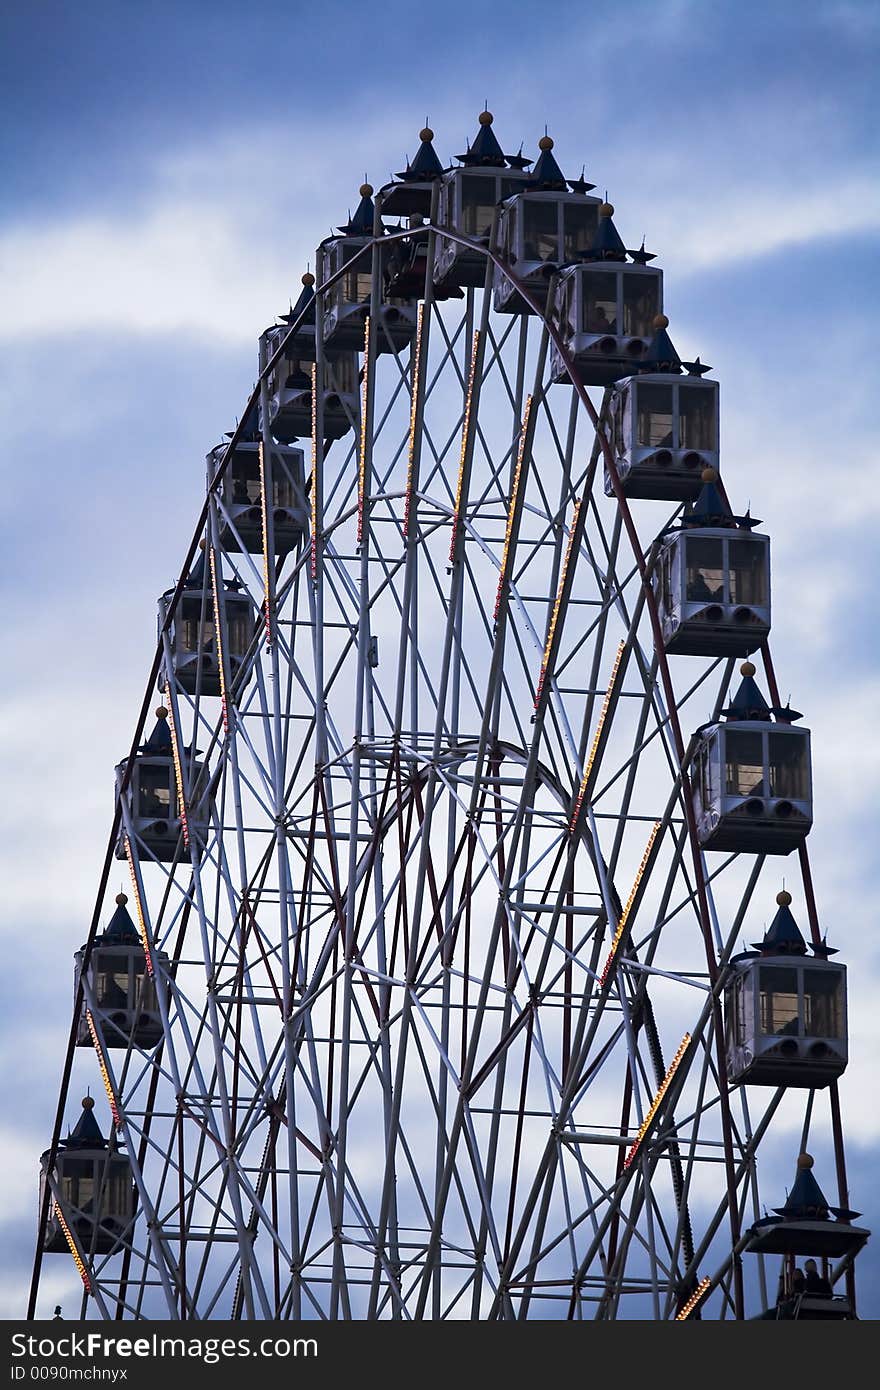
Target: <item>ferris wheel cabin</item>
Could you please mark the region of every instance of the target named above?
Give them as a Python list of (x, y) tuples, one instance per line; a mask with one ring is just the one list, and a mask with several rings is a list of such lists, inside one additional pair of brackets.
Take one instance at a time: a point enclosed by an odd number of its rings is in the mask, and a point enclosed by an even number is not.
[[(264, 548), (262, 445), (256, 441), (239, 443), (223, 472), (218, 490), (218, 498), (221, 521), (219, 541), (222, 548), (230, 552), (262, 553)], [(274, 552), (282, 555), (296, 548), (308, 527), (304, 488), (304, 459), (302, 450), (278, 445), (269, 450), (266, 469), (267, 501), (271, 514)], [(207, 455), (209, 486), (213, 483), (226, 455), (227, 446), (220, 444)]]
[[(159, 688), (165, 690), (170, 680), (189, 695), (220, 696), (224, 682), (228, 690), (241, 668), (253, 639), (256, 613), (251, 600), (245, 593), (237, 591), (234, 581), (222, 581), (218, 575), (219, 616), (221, 626), (219, 644), (212, 582), (203, 550), (186, 582), (170, 623), (170, 671), (163, 659)], [(170, 589), (159, 599), (159, 627), (161, 632), (174, 592)], [(223, 683), (221, 678), (221, 652), (226, 663)]]
[[(156, 710), (157, 724), (151, 736), (137, 752), (124, 795), (122, 819), (115, 849), (116, 859), (127, 859), (126, 837), (134, 837), (134, 848), (143, 846), (157, 861), (169, 862), (175, 859), (182, 830), (181, 809), (179, 801), (171, 735), (168, 725), (168, 712), (163, 706)], [(190, 785), (194, 792), (187, 810), (187, 834), (201, 844), (206, 841), (208, 828), (208, 812), (205, 803), (205, 768), (193, 759), (188, 762)], [(117, 788), (121, 784), (127, 765), (126, 759), (116, 766)], [(184, 750), (184, 757), (191, 758), (189, 750)]]
[(131, 1226), (135, 1213), (134, 1191), (130, 1161), (105, 1140), (93, 1115), (94, 1101), (88, 1096), (83, 1099), (83, 1114), (69, 1137), (60, 1142), (51, 1174), (49, 1168), (49, 1149), (41, 1157), (41, 1206), (46, 1185), (50, 1187), (48, 1214), (42, 1242), (45, 1251), (69, 1253), (70, 1249), (62, 1219), (84, 1255), (109, 1253), (122, 1248), (119, 1242)]
[[(498, 237), (501, 255), (516, 277), (532, 295), (542, 312), (546, 309), (551, 276), (562, 266), (581, 261), (589, 255), (597, 234), (601, 201), (585, 192), (591, 186), (582, 180), (574, 181), (572, 192), (552, 154), (553, 142), (548, 135), (539, 142), (541, 153), (526, 185), (506, 201), (501, 212)], [(495, 267), (493, 309), (503, 313), (534, 312), (511, 279)]]
[(794, 727), (792, 721), (800, 717), (794, 710), (768, 707), (753, 678), (755, 667), (748, 661), (742, 667), (743, 681), (732, 704), (723, 713), (727, 720), (700, 728), (692, 772), (692, 795), (699, 842), (704, 849), (787, 855), (804, 841), (812, 825), (812, 804), (809, 730)]
[(731, 1084), (823, 1088), (842, 1074), (847, 1064), (846, 966), (828, 959), (835, 952), (824, 943), (812, 946), (812, 957), (790, 911), (791, 895), (784, 890), (777, 895), (778, 910), (762, 941), (730, 961), (724, 999), (727, 1071)]
[(770, 632), (770, 538), (751, 529), (758, 523), (748, 516), (735, 517), (717, 486), (715, 469), (705, 469), (702, 474), (702, 489), (694, 505), (685, 511), (680, 527), (664, 534), (652, 579), (665, 650), (670, 654), (712, 656), (749, 655), (762, 644)]
[[(665, 331), (668, 321), (663, 314), (655, 319), (656, 335), (648, 354), (648, 361), (661, 362), (667, 371), (647, 370), (618, 383), (613, 392), (610, 406), (611, 436), (616, 469), (624, 494), (636, 498), (692, 501), (700, 491), (702, 471), (719, 466), (719, 384), (695, 374), (707, 370), (697, 363), (687, 365), (694, 370), (688, 375), (680, 375), (681, 365)], [(614, 492), (606, 468), (605, 491), (610, 496)]]
[[(300, 354), (285, 342), (288, 332), (286, 326), (279, 326), (265, 331), (260, 340), (260, 367), (272, 360), (279, 348), (283, 348), (282, 355), (270, 372), (267, 380), (269, 428), (273, 438), (286, 445), (299, 438), (311, 438), (313, 427), (313, 359)], [(341, 439), (357, 423), (359, 411), (358, 388), (358, 364), (356, 354), (352, 352), (325, 359), (320, 377), (314, 422), (321, 430), (323, 440)]]
[(152, 1049), (162, 1038), (162, 1024), (156, 991), (169, 967), (168, 957), (160, 951), (152, 951), (153, 973), (148, 970), (144, 948), (137, 930), (126, 908), (127, 896), (121, 893), (116, 898), (117, 907), (104, 932), (95, 939), (84, 970), (86, 947), (75, 955), (75, 995), (82, 978), (83, 998), (77, 1027), (76, 1046), (92, 1047), (93, 1040), (88, 1018), (90, 1013), (104, 1046), (111, 1048), (128, 1048), (130, 1044), (146, 1050)]
[[(341, 230), (342, 235), (326, 238), (317, 251), (318, 279), (323, 286), (336, 277), (325, 291), (322, 333), (327, 353), (363, 351), (365, 339), (365, 323), (370, 314), (372, 291), (372, 248), (375, 213), (371, 184), (361, 185), (361, 201), (354, 215)], [(397, 352), (411, 342), (416, 332), (417, 312), (412, 300), (394, 296), (384, 296), (380, 308), (379, 323), (374, 325), (376, 353)], [(380, 245), (380, 259), (383, 275), (391, 248)]]
[(437, 218), (438, 225), (477, 243), (473, 247), (461, 244), (440, 233), (436, 238), (433, 277), (436, 288), (482, 287), (486, 282), (487, 260), (480, 247), (488, 247), (496, 207), (528, 185), (530, 177), (527, 166), (532, 162), (517, 155), (505, 155), (492, 128), (492, 113), (485, 111), (480, 114), (478, 134), (463, 155), (458, 156), (461, 165), (445, 173), (440, 187)]
[[(551, 318), (561, 335), (567, 357), (572, 360), (579, 377), (586, 386), (605, 386), (632, 374), (640, 360), (647, 360), (662, 307), (662, 271), (649, 265), (602, 263), (571, 266), (563, 272), (556, 284), (550, 308)], [(550, 351), (550, 370), (553, 381), (569, 380), (568, 362), (553, 342)]]

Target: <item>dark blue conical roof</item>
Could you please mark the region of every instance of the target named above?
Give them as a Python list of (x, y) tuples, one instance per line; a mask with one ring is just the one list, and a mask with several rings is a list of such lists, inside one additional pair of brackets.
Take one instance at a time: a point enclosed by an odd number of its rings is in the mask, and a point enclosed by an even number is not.
[(719, 526), (731, 526), (735, 524), (729, 505), (717, 486), (717, 474), (713, 468), (706, 468), (702, 474), (702, 486), (700, 492), (683, 519), (683, 524), (702, 527)]
[(598, 225), (588, 257), (593, 260), (604, 260), (625, 261), (627, 253), (625, 247), (613, 222), (614, 207), (609, 203), (604, 203), (600, 205)]
[(117, 943), (140, 942), (138, 932), (126, 907), (128, 899), (125, 894), (121, 893), (116, 898), (116, 909), (105, 929), (103, 936), (103, 944)]
[(373, 236), (375, 209), (372, 196), (374, 188), (368, 183), (363, 183), (360, 188), (360, 201), (356, 209), (354, 216), (350, 216), (347, 224), (338, 228), (343, 234), (353, 236)]
[(754, 679), (755, 666), (749, 661), (742, 663), (741, 670), (743, 679), (736, 694), (728, 707), (722, 711), (729, 721), (752, 720), (771, 721), (771, 710)]
[(790, 910), (791, 895), (784, 890), (777, 895), (778, 909), (761, 943), (752, 944), (765, 955), (807, 955), (806, 943)]
[(577, 194), (585, 194), (595, 188), (594, 184), (587, 181), (584, 176), (584, 167), (582, 167), (581, 174), (577, 179), (568, 181), (571, 191)]
[(500, 145), (492, 129), (493, 114), (487, 110), (479, 114), (479, 129), (477, 135), (465, 154), (456, 156), (466, 166), (478, 165), (500, 167), (504, 167), (506, 160)]
[(564, 177), (558, 163), (552, 153), (554, 140), (546, 134), (539, 142), (540, 155), (530, 175), (529, 188), (538, 188), (549, 191), (568, 191), (568, 182)]
[(289, 314), (280, 316), (282, 321), (290, 325), (300, 320), (300, 315), (305, 314), (299, 327), (315, 323), (315, 295), (314, 288), (315, 276), (308, 272), (302, 276), (302, 290), (296, 302), (291, 308)]
[(658, 314), (654, 320), (655, 333), (646, 355), (642, 360), (641, 369), (646, 372), (660, 372), (680, 374), (682, 370), (681, 360), (667, 332), (669, 321), (665, 314)]
[(444, 169), (433, 147), (433, 132), (427, 125), (420, 133), (420, 146), (413, 160), (408, 162), (405, 170), (398, 174), (399, 178), (407, 182), (424, 181), (433, 180), (442, 176)]
[(65, 1148), (101, 1148), (106, 1147), (106, 1142), (94, 1116), (94, 1101), (90, 1096), (86, 1096), (82, 1102), (83, 1110), (78, 1122), (64, 1143)]
[(204, 588), (206, 572), (205, 563), (205, 547), (204, 542), (200, 542), (200, 549), (192, 569), (185, 581), (184, 588), (189, 590), (196, 589), (200, 590)]
[(172, 741), (170, 729), (168, 723), (168, 714), (164, 706), (160, 706), (156, 711), (157, 722), (152, 733), (143, 746), (143, 751), (152, 754), (170, 755), (172, 751)]

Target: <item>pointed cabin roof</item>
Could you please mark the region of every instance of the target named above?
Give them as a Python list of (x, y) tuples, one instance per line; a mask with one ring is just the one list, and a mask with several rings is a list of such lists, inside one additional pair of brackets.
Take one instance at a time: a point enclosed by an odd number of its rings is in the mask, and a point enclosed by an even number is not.
[(434, 132), (426, 125), (420, 132), (420, 146), (412, 162), (408, 160), (406, 169), (396, 176), (405, 182), (428, 181), (441, 177), (445, 172), (432, 144)]
[(82, 1113), (76, 1125), (63, 1144), (65, 1148), (106, 1148), (106, 1142), (94, 1116), (94, 1099), (87, 1095), (82, 1101)]
[(315, 323), (315, 294), (314, 289), (315, 277), (308, 271), (302, 277), (302, 289), (295, 304), (291, 308), (288, 314), (279, 316), (282, 322), (289, 326), (296, 322), (304, 312), (305, 314), (300, 327)]
[(770, 722), (772, 712), (754, 679), (755, 666), (747, 660), (740, 667), (743, 679), (730, 705), (722, 711), (729, 722), (752, 720)]
[(165, 756), (172, 754), (172, 740), (168, 722), (168, 710), (163, 706), (159, 706), (156, 711), (157, 722), (151, 735), (142, 746), (143, 752)]
[(860, 1213), (830, 1206), (812, 1172), (814, 1161), (809, 1153), (803, 1153), (798, 1156), (796, 1179), (782, 1208), (774, 1208), (775, 1212), (786, 1220), (799, 1221), (827, 1220), (831, 1214), (845, 1221), (857, 1217)]
[(584, 176), (585, 168), (586, 167), (582, 166), (581, 174), (577, 179), (567, 181), (572, 192), (583, 195), (595, 188), (595, 184), (586, 181)]
[(614, 206), (606, 202), (599, 206), (599, 219), (592, 245), (585, 258), (589, 260), (603, 260), (626, 261), (627, 251), (613, 222)]
[(205, 548), (204, 541), (202, 541), (193, 567), (184, 584), (184, 588), (189, 590), (196, 589), (203, 589), (205, 584)]
[(563, 175), (558, 163), (552, 153), (554, 143), (551, 137), (545, 134), (539, 141), (540, 154), (530, 174), (529, 189), (539, 189), (549, 191), (568, 191), (568, 182)]
[(790, 910), (791, 895), (783, 889), (776, 897), (778, 909), (761, 943), (753, 943), (753, 947), (765, 955), (807, 955), (807, 946)]
[(354, 216), (350, 216), (347, 224), (339, 227), (339, 231), (348, 236), (365, 236), (372, 237), (374, 225), (375, 209), (372, 196), (374, 191), (372, 185), (366, 182), (360, 186), (360, 202), (357, 207)]
[(479, 129), (473, 143), (469, 144), (466, 153), (455, 157), (466, 166), (481, 165), (485, 166), (504, 167), (507, 161), (499, 143), (492, 129), (493, 115), (487, 109), (479, 114)]
[(681, 374), (682, 368), (681, 360), (667, 332), (669, 320), (665, 314), (659, 314), (653, 319), (654, 335), (646, 355), (641, 362), (641, 371), (660, 372)]
[(140, 938), (138, 932), (126, 907), (128, 899), (124, 892), (116, 896), (116, 909), (106, 927), (101, 940), (103, 944), (117, 944), (140, 943)]

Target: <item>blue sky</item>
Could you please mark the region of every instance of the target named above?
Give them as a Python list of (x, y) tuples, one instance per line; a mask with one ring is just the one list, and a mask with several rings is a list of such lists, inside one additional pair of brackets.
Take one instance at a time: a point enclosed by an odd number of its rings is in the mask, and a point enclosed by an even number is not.
[[(663, 0), (614, 8), (581, 4), (442, 6), (269, 3), (7, 3), (0, 21), (0, 402), (5, 426), (3, 595), (11, 653), (0, 695), (6, 796), (1, 840), (6, 991), (0, 1046), (7, 1080), (3, 1147), (11, 1168), (0, 1315), (16, 1316), (32, 1247), (38, 1155), (49, 1135), (67, 1025), (72, 953), (84, 938), (110, 820), (113, 765), (127, 747), (154, 641), (155, 596), (175, 577), (202, 495), (204, 454), (234, 421), (255, 377), (257, 333), (285, 306), (316, 243), (353, 203), (365, 171), (378, 186), (412, 153), (426, 115), (443, 161), (462, 150), (487, 99), (504, 146), (533, 152), (546, 123), (564, 169), (608, 188), (626, 244), (644, 234), (666, 269), (674, 341), (712, 363), (721, 381), (725, 476), (735, 499), (763, 518), (774, 544), (774, 658), (781, 684), (814, 732), (816, 823), (810, 847), (822, 921), (851, 968), (851, 1065), (842, 1083), (852, 1205), (880, 1226), (876, 1173), (880, 1120), (873, 1102), (880, 964), (876, 929), (880, 678), (876, 615), (878, 498), (875, 314), (880, 216), (876, 89), (880, 12), (874, 3)], [(880, 1317), (880, 1260), (870, 1247), (861, 1263), (862, 1316)], [(794, 1164), (779, 1153), (780, 1185)]]

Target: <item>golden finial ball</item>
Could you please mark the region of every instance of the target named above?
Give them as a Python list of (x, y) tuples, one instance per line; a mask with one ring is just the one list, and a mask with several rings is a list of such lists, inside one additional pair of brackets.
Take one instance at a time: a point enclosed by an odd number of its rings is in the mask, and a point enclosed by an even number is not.
[(553, 149), (554, 145), (554, 140), (548, 135), (544, 135), (538, 142), (539, 149), (543, 151), (549, 151)]
[(718, 473), (713, 467), (705, 467), (701, 473), (701, 480), (705, 483), (715, 482), (718, 478)]
[(809, 1153), (803, 1152), (798, 1156), (797, 1163), (797, 1168), (800, 1170), (808, 1170), (813, 1168), (814, 1164), (814, 1159)]
[(434, 132), (430, 127), (426, 126), (420, 131), (419, 138), (421, 142), (426, 143), (434, 139)]
[(373, 193), (373, 186), (365, 182), (360, 187), (359, 192), (361, 197), (371, 197)]
[(81, 1103), (84, 1110), (92, 1110), (95, 1104), (94, 1100), (90, 1095), (83, 1098)]
[(613, 205), (607, 202), (603, 202), (599, 207), (599, 215), (603, 217), (609, 217), (613, 216), (615, 210)]
[(199, 550), (203, 552), (206, 548), (207, 541), (203, 538), (199, 542)]
[(305, 286), (309, 287), (315, 284), (315, 277), (312, 273), (307, 271), (303, 274), (301, 282)]
[(742, 663), (740, 670), (741, 674), (745, 677), (751, 677), (755, 675), (756, 668), (753, 663), (747, 661)]
[(167, 719), (168, 711), (166, 707), (160, 706), (155, 711), (155, 717), (159, 720), (163, 720)]
[(779, 906), (784, 907), (788, 907), (792, 901), (792, 895), (785, 890), (781, 890), (776, 896), (776, 901)]
[(494, 118), (492, 112), (485, 110), (479, 114), (478, 120), (480, 125), (484, 126), (488, 126), (492, 124)]
[(128, 900), (127, 895), (121, 892), (116, 896), (115, 901), (118, 906), (125, 906)]
[(653, 327), (656, 329), (664, 329), (669, 327), (669, 320), (667, 316), (661, 313), (655, 316), (653, 320)]

